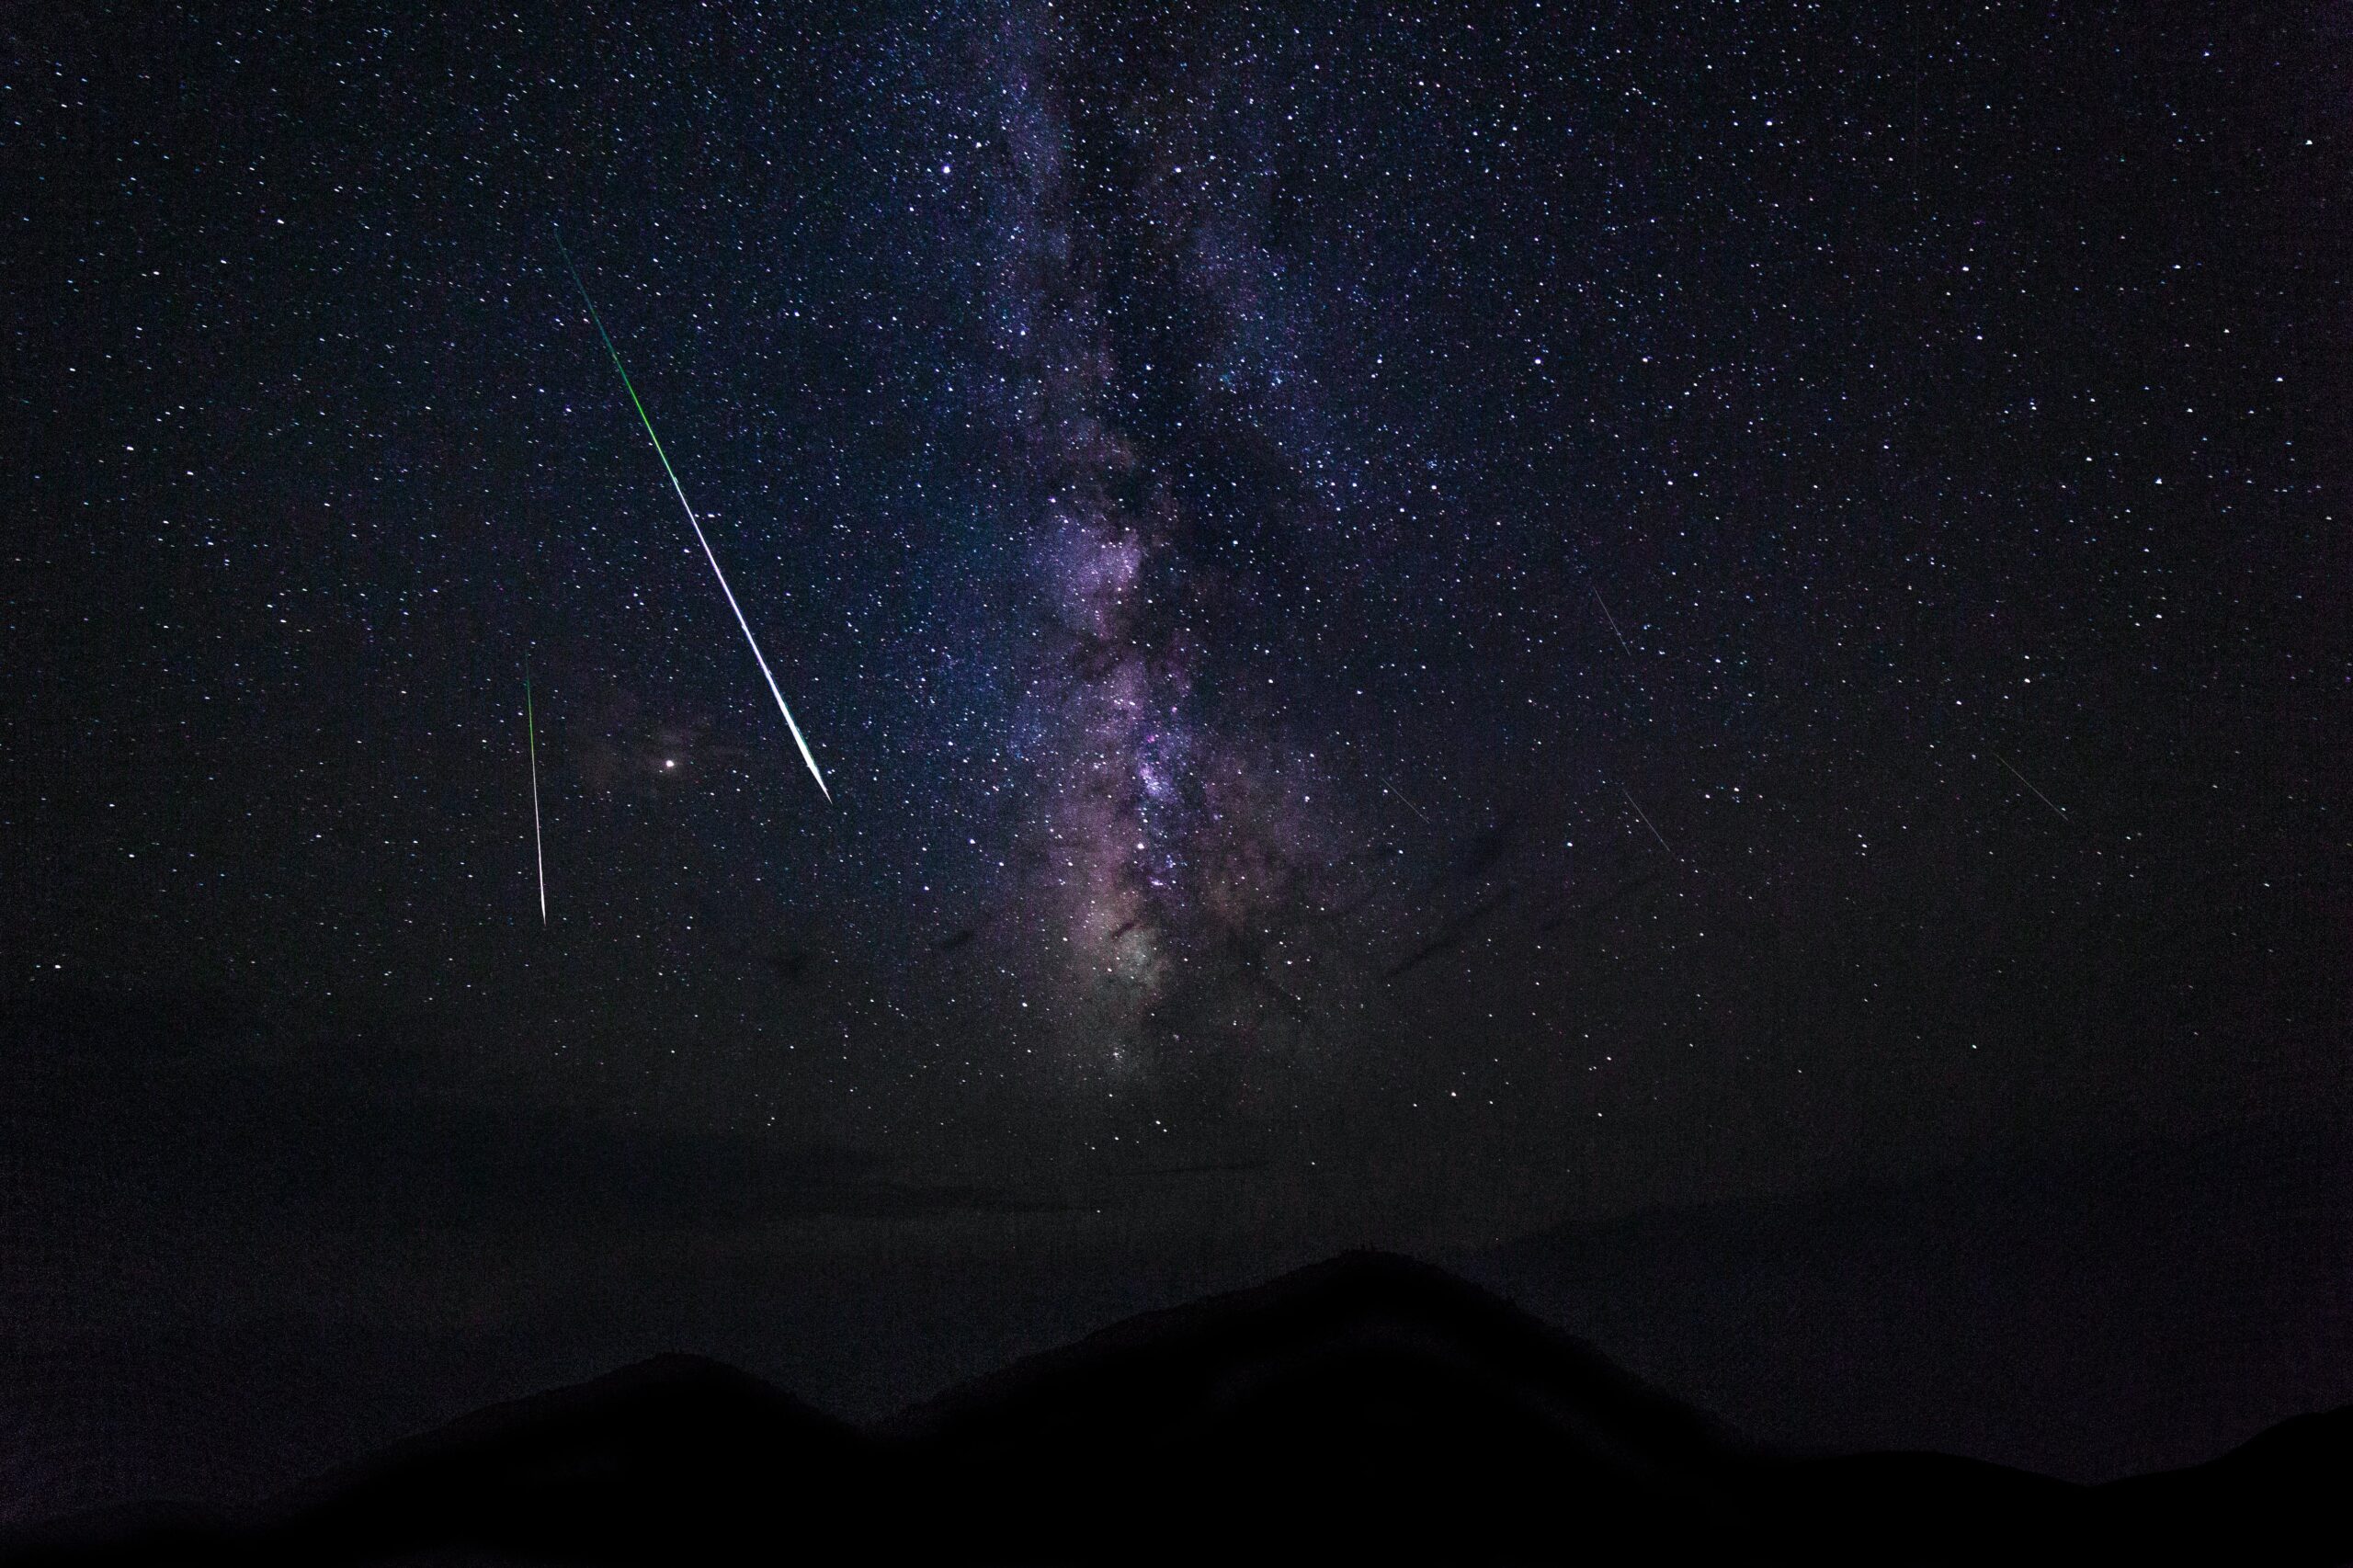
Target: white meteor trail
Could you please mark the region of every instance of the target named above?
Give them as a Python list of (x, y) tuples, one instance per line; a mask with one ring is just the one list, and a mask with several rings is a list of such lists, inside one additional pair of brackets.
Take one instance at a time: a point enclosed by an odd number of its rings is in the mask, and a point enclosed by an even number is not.
[(539, 894), (543, 927), (549, 923), (540, 799), (536, 770), (536, 733), (529, 676), (526, 676), (527, 742), (529, 763), (534, 824), (535, 856), (538, 876)]
[(1588, 584), (1589, 591), (1630, 662), (1633, 659), (1633, 653), (1605, 601), (1600, 595), (1597, 586)]
[(1625, 658), (1628, 677), (1638, 691), (1648, 700), (1647, 689), (1641, 678), (1634, 653), (1606, 602), (1596, 585), (1588, 583), (1589, 592), (1613, 634), (1619, 642)]
[(1633, 797), (1630, 788), (1621, 783), (1621, 790), (1637, 816), (1672, 858), (1675, 853), (1662, 835)]
[(1994, 753), (1995, 759), (2031, 793), (2063, 820), (2068, 820), (2066, 812), (2058, 806), (2012, 765), (1998, 754)]
[(743, 632), (801, 755), (825, 799), (830, 804), (830, 792), (802, 733), (795, 721), (740, 606), (642, 405), (615, 347), (574, 263), (559, 237), (558, 247), (635, 409), (678, 499), (696, 538)]

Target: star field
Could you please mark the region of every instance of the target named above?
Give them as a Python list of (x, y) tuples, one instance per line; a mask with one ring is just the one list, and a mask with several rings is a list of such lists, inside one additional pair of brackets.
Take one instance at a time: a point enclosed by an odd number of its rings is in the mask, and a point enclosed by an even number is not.
[[(441, 11), (381, 28), (261, 6), (103, 20), (18, 19), (11, 40), (0, 275), (14, 425), (5, 637), (12, 993), (229, 996), (272, 1080), (385, 1074), (460, 1103), (852, 1150), (899, 1181), (962, 1184), (1189, 1233), (1293, 1222), (1320, 1235), (1465, 1235), (1853, 1170), (1914, 1170), (2007, 1142), (2090, 1141), (2344, 1093), (2346, 38), (2330, 7), (1532, 4), (1464, 16), (1274, 6), (1128, 9), (1009, 2), (967, 6)], [(811, 786), (561, 267), (562, 229), (836, 798)], [(522, 718), (525, 675), (536, 698), (551, 926), (538, 921)]]

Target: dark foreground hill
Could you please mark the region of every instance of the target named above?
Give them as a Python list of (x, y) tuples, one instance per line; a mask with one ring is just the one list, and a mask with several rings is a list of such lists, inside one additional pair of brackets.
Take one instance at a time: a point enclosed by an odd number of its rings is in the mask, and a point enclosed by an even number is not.
[(2154, 1137), (2100, 1150), (2007, 1148), (1979, 1162), (1894, 1181), (1828, 1181), (1809, 1190), (1646, 1211), (1525, 1235), (1455, 1261), (1456, 1271), (1594, 1344), (1633, 1372), (1768, 1443), (1817, 1452), (1930, 1448), (2090, 1483), (2195, 1464), (2299, 1413), (2353, 1402), (2353, 1159), (2340, 1128), (2277, 1119), (2174, 1140)]
[(2353, 1560), (2353, 1410), (2296, 1419), (2209, 1465), (2089, 1488), (1937, 1454), (1789, 1457), (1747, 1445), (1541, 1322), (1437, 1269), (1381, 1255), (1353, 1255), (1242, 1293), (1139, 1318), (962, 1388), (875, 1429), (852, 1428), (723, 1364), (661, 1358), (587, 1384), (490, 1409), (385, 1451), (235, 1518), (153, 1511), (71, 1520), (7, 1542), (9, 1560), (28, 1562), (444, 1563), (918, 1561), (939, 1562), (1409, 1562), (1804, 1563), (2135, 1562), (2327, 1564)]

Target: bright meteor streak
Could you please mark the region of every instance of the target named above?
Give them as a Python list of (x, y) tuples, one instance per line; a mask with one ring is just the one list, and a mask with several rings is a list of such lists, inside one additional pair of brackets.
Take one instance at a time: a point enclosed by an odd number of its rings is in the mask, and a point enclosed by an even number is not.
[(527, 675), (525, 685), (527, 717), (527, 744), (529, 756), (535, 844), (535, 859), (537, 867), (540, 900), (543, 926), (549, 923), (544, 869), (544, 858), (539, 791), (536, 770), (536, 735), (529, 681)]
[(559, 237), (557, 245), (614, 365), (678, 499), (699, 543), (743, 631), (800, 753), (828, 803), (831, 795), (801, 731), (795, 721), (743, 611), (701, 528), (612, 341), (575, 267)]

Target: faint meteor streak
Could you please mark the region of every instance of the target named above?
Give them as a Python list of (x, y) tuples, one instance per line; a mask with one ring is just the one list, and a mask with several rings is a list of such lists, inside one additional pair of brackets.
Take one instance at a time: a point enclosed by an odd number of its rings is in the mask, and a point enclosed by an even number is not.
[(535, 858), (538, 874), (539, 893), (543, 926), (549, 922), (544, 869), (543, 840), (536, 767), (536, 734), (529, 678), (526, 676), (527, 744), (529, 760), (534, 824)]
[(1427, 824), (1430, 820), (1426, 814), (1392, 784), (1382, 786), (1420, 820)]
[(1633, 812), (1672, 858), (1674, 852), (1662, 835), (1633, 797), (1630, 788), (1621, 783), (1621, 790)]
[(572, 258), (558, 237), (557, 245), (614, 365), (678, 499), (699, 543), (743, 631), (801, 756), (828, 803), (832, 798), (814, 757), (789, 707), (695, 513), (664, 449), (614, 345)]
[(1991, 753), (1996, 761), (2016, 778), (2020, 784), (2063, 820), (2069, 820), (2066, 812), (2052, 801), (2011, 764), (1997, 753)]
[(1621, 648), (1630, 661), (1633, 658), (1632, 651), (1605, 601), (1599, 594), (1597, 587), (1588, 583), (1588, 588), (1610, 629), (1620, 643)]
[(1648, 701), (1647, 688), (1643, 685), (1633, 651), (1596, 585), (1588, 582), (1588, 590), (1613, 634), (1619, 642), (1626, 660), (1628, 678)]

